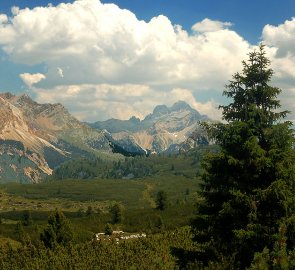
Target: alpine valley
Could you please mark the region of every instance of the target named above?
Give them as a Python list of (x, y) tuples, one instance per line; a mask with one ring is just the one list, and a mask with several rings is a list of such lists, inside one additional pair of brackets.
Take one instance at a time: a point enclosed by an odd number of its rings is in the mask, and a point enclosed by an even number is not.
[(201, 115), (182, 100), (169, 107), (162, 105), (156, 106), (153, 112), (141, 120), (135, 117), (125, 120), (112, 119), (93, 123), (82, 123), (69, 113), (67, 109), (61, 104), (39, 104), (33, 100), (26, 94), (18, 96), (8, 93), (0, 93), (0, 183), (10, 182), (31, 183), (39, 183), (63, 162), (82, 157), (97, 157), (107, 160), (118, 160), (124, 156), (146, 155), (150, 154), (169, 153), (187, 150), (200, 144), (208, 144), (206, 136), (200, 127), (200, 121), (209, 120), (207, 116)]

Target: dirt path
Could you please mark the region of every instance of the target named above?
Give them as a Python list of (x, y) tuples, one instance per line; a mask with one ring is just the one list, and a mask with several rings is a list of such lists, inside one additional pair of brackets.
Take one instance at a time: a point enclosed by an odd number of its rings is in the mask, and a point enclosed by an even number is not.
[(147, 183), (145, 184), (146, 188), (143, 192), (142, 195), (143, 193), (143, 200), (148, 202), (151, 207), (154, 208), (156, 207), (156, 204), (154, 199), (151, 195), (151, 193), (154, 189), (155, 188), (155, 184)]

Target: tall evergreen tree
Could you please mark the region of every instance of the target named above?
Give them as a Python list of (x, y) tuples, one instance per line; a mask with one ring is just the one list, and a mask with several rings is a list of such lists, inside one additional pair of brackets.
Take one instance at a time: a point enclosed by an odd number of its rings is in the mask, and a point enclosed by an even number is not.
[(119, 204), (120, 203), (116, 203), (111, 207), (110, 212), (112, 216), (112, 223), (115, 224), (122, 223), (122, 222), (124, 218), (124, 209), (123, 205)]
[(164, 211), (163, 210), (167, 208), (167, 195), (165, 191), (162, 190), (158, 191), (158, 192), (156, 196), (156, 209), (160, 210)]
[[(280, 88), (269, 86), (273, 73), (263, 45), (258, 50), (250, 53), (248, 61), (243, 61), (243, 72), (235, 74), (227, 86), (224, 95), (233, 100), (228, 106), (221, 106), (226, 124), (207, 124), (206, 128), (210, 136), (220, 145), (221, 151), (217, 153), (211, 153), (206, 157), (203, 165), (205, 170), (201, 194), (203, 200), (198, 204), (197, 215), (192, 224), (195, 239), (200, 245), (201, 251), (198, 259), (206, 264), (210, 261), (215, 261), (227, 259), (232, 261), (234, 269), (243, 269), (251, 264), (255, 252), (261, 252), (265, 247), (271, 250), (274, 248), (276, 237), (283, 223), (286, 227), (286, 235), (294, 235), (294, 227), (293, 223), (295, 211), (295, 187), (294, 168), (295, 154), (293, 148), (293, 132), (290, 121), (280, 121), (287, 116), (288, 111), (279, 111), (280, 103), (276, 96), (281, 92)], [(287, 240), (287, 250), (294, 248), (294, 237)]]
[(32, 222), (31, 212), (29, 210), (25, 210), (23, 214), (22, 223), (23, 226), (27, 226), (32, 225), (33, 221)]
[(48, 218), (48, 225), (40, 235), (40, 239), (44, 244), (47, 247), (52, 249), (56, 247), (58, 245), (64, 245), (64, 246), (68, 244), (72, 241), (73, 237), (73, 233), (70, 226), (69, 222), (62, 212), (57, 210), (55, 210), (55, 212), (51, 214)]

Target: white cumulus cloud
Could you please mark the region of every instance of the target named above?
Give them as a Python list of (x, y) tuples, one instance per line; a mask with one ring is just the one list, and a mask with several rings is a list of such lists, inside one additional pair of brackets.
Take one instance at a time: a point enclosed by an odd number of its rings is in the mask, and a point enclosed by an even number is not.
[(2, 24), (2, 25), (8, 22), (8, 18), (7, 15), (3, 14), (0, 14), (0, 24)]
[[(147, 22), (138, 19), (133, 13), (114, 4), (104, 4), (97, 0), (78, 0), (71, 3), (23, 9), (14, 7), (10, 19), (4, 14), (0, 14), (0, 45), (12, 62), (32, 65), (41, 63), (46, 65), (46, 72), (40, 80), (26, 75), (21, 76), (25, 83), (33, 87), (38, 81), (38, 88), (33, 88), (40, 101), (47, 97), (66, 104), (80, 118), (103, 119), (110, 117), (126, 118), (133, 114), (142, 117), (158, 104), (171, 102), (185, 95), (192, 106), (214, 116), (216, 111), (217, 93), (222, 93), (224, 86), (234, 73), (241, 70), (241, 61), (247, 58), (247, 53), (254, 47), (237, 33), (231, 29), (232, 23), (206, 19), (193, 25), (191, 33), (172, 23), (166, 16), (160, 15)], [(276, 26), (266, 25), (261, 38), (267, 45), (267, 51), (271, 59), (275, 73), (274, 82), (286, 90), (283, 95), (283, 104), (292, 105), (286, 100), (294, 97), (292, 85), (295, 85), (295, 18)], [(211, 92), (216, 94), (202, 103), (192, 98), (206, 93), (207, 98)]]
[(13, 6), (11, 9), (11, 11), (14, 16), (18, 14), (20, 10), (20, 8), (16, 6)]
[(43, 80), (47, 77), (43, 74), (39, 73), (33, 74), (28, 73), (24, 73), (19, 75), (20, 77), (27, 86), (31, 87), (35, 84), (41, 81), (42, 80)]
[(206, 114), (214, 119), (220, 118), (220, 111), (217, 110), (218, 105), (213, 101), (209, 101), (204, 103), (199, 102), (195, 99), (191, 90), (179, 88), (172, 89), (171, 92), (161, 92), (148, 86), (144, 85), (125, 84), (121, 85), (102, 84), (98, 85), (84, 84), (79, 85), (62, 85), (54, 88), (50, 91), (43, 89), (39, 89), (35, 88), (34, 90), (37, 95), (37, 100), (42, 103), (52, 103), (61, 102), (81, 120), (96, 121), (100, 119), (118, 118), (119, 119), (129, 119), (132, 115), (143, 119), (147, 114), (151, 113), (156, 105), (163, 104), (171, 105), (180, 100), (184, 100), (197, 110), (202, 114)]
[(295, 87), (294, 89), (295, 81), (295, 17), (277, 26), (273, 25), (267, 25), (263, 28), (262, 37), (263, 42), (268, 46), (268, 50), (272, 63), (272, 68), (274, 69), (275, 73), (273, 81), (276, 86), (280, 87), (283, 91), (279, 98), (281, 99), (283, 107), (291, 111), (293, 113), (288, 117), (291, 119), (295, 119)]
[(274, 46), (278, 48), (276, 56), (281, 58), (284, 57), (288, 56), (288, 54), (294, 56), (295, 54), (295, 18), (290, 19), (292, 20), (286, 20), (284, 23), (277, 26), (270, 25), (266, 25), (263, 30), (262, 37), (266, 44), (270, 46)]
[(216, 20), (213, 20), (206, 18), (204, 20), (193, 25), (192, 28), (193, 31), (201, 33), (208, 32), (213, 32), (229, 28), (230, 27), (233, 25), (231, 22), (224, 22)]
[[(62, 82), (69, 84), (92, 83), (131, 83), (135, 84), (142, 83), (157, 85), (170, 84), (188, 87), (202, 84), (202, 88), (222, 87), (224, 80), (240, 67), (240, 61), (249, 49), (249, 44), (233, 31), (226, 29), (216, 32), (207, 32), (190, 35), (179, 26), (174, 26), (168, 18), (162, 15), (153, 18), (148, 22), (138, 20), (134, 14), (113, 4), (103, 4), (97, 0), (85, 0), (56, 6), (38, 7), (31, 9), (20, 9), (11, 19), (9, 24), (0, 24), (0, 44), (13, 61), (18, 63), (31, 64), (46, 63), (48, 70), (47, 79), (43, 82), (48, 87), (53, 87), (61, 83), (57, 78), (56, 69), (67, 66), (67, 75)], [(205, 78), (210, 72), (214, 72), (215, 76), (210, 78), (210, 82)], [(212, 21), (213, 24), (229, 25), (224, 23)]]

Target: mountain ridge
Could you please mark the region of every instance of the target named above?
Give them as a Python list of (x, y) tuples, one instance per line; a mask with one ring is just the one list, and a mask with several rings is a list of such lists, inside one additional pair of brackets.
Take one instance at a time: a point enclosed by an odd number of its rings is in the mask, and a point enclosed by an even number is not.
[[(201, 114), (182, 101), (178, 101), (170, 107), (163, 105), (156, 106), (153, 111), (142, 120), (133, 116), (128, 120), (111, 119), (93, 124), (83, 123), (70, 114), (68, 110), (60, 103), (52, 104), (40, 104), (33, 100), (26, 94), (18, 96), (8, 93), (0, 93), (0, 182), (7, 182), (18, 181), (24, 183), (39, 183), (57, 167), (62, 163), (69, 160), (82, 157), (98, 157), (103, 159), (118, 160), (124, 156), (147, 155), (154, 153), (163, 153), (179, 151), (196, 145), (201, 142), (206, 141), (205, 135), (201, 130), (199, 122), (209, 118)], [(194, 144), (190, 136), (194, 133), (198, 134)]]
[(65, 107), (59, 103), (55, 104), (40, 104), (34, 101), (27, 95), (23, 95), (17, 96), (10, 93), (0, 93), (0, 100), (0, 181), (16, 181), (38, 183), (47, 175), (51, 175), (52, 171), (59, 163), (76, 157), (97, 155), (104, 158), (117, 159), (119, 154), (113, 154), (113, 144), (103, 131), (94, 130), (71, 115)]
[[(178, 101), (170, 107), (163, 105), (158, 105), (154, 108), (153, 112), (149, 114), (142, 120), (139, 119), (134, 116), (127, 120), (111, 119), (104, 121), (98, 121), (89, 125), (97, 130), (104, 129), (111, 133), (114, 139), (123, 143), (127, 141), (129, 145), (133, 144), (147, 152), (156, 153), (169, 152), (170, 145), (179, 145), (185, 142), (194, 131), (199, 130), (198, 134), (204, 138), (205, 138), (205, 134), (200, 131), (201, 129), (199, 122), (211, 120), (206, 115), (202, 115), (188, 104), (184, 101)], [(205, 141), (205, 139), (197, 141)], [(178, 149), (176, 146), (174, 149)]]
[(158, 119), (174, 112), (179, 112), (183, 110), (192, 112), (197, 120), (209, 120), (208, 116), (202, 115), (196, 110), (192, 108), (189, 104), (184, 101), (179, 100), (170, 107), (164, 104), (155, 106), (153, 112), (145, 116), (144, 120), (141, 120), (135, 116), (130, 117), (128, 120), (122, 120), (113, 118), (103, 121), (97, 121), (93, 123), (86, 123), (90, 126), (97, 129), (106, 129), (109, 133), (114, 133), (122, 131), (133, 131), (141, 129), (145, 129), (150, 123), (150, 122)]

